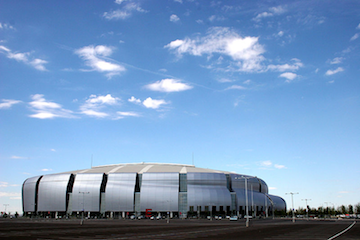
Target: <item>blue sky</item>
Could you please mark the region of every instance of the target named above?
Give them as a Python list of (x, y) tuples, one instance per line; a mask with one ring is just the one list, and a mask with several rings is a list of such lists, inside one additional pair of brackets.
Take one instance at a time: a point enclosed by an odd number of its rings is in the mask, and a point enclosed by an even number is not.
[(356, 1), (215, 1), (179, 0), (157, 1), (117, 0), (110, 1), (0, 1), (0, 10), (0, 208), (9, 203), (7, 210), (21, 212), (21, 185), (27, 177), (90, 168), (92, 158), (93, 166), (120, 163), (151, 162), (193, 164), (199, 167), (230, 171), (257, 176), (267, 181), (271, 194), (282, 196), (291, 208), (290, 192), (299, 192), (294, 197), (296, 207), (305, 205), (304, 199), (310, 199), (310, 207), (339, 205), (360, 203), (359, 164), (360, 148), (360, 85), (359, 81), (360, 71), (360, 3)]

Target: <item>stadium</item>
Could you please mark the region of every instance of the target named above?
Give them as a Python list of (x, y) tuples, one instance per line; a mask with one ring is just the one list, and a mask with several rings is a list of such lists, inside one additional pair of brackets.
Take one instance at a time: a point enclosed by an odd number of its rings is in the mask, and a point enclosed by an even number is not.
[(250, 216), (269, 216), (274, 210), (281, 211), (286, 210), (286, 203), (283, 198), (268, 194), (267, 184), (261, 179), (256, 177), (228, 172), (195, 167), (194, 165), (151, 163), (132, 163), (130, 164), (118, 164), (93, 167), (89, 169), (37, 176), (25, 179), (22, 188), (23, 213), (28, 216), (45, 216), (54, 217), (77, 216), (84, 214), (88, 217), (100, 217), (127, 218), (131, 216), (156, 216), (163, 217), (167, 215), (180, 218), (214, 216), (246, 215), (246, 205)]

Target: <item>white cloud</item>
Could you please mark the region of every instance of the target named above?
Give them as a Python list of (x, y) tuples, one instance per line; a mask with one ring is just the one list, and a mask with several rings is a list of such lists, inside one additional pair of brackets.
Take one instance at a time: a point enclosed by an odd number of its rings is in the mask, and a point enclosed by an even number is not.
[(9, 52), (8, 57), (8, 58), (17, 60), (17, 61), (21, 62), (28, 63), (28, 57), (26, 57), (30, 55), (30, 53), (15, 53)]
[(357, 29), (359, 30), (360, 28), (360, 22), (356, 28)]
[(252, 82), (249, 78), (247, 81), (246, 79), (243, 83), (243, 84), (247, 84), (247, 85), (251, 83)]
[(35, 59), (32, 61), (28, 63), (38, 70), (42, 71), (46, 71), (46, 69), (44, 65), (45, 63), (46, 65), (47, 61), (40, 59)]
[(140, 117), (140, 114), (139, 114), (135, 112), (123, 112), (119, 111), (117, 112), (118, 116), (123, 117)]
[(141, 100), (140, 99), (136, 99), (133, 95), (130, 99), (127, 100), (130, 102), (140, 104), (141, 102)]
[(14, 155), (10, 157), (12, 158), (10, 159), (26, 159), (26, 157), (23, 157)]
[(277, 15), (279, 15), (286, 12), (286, 10), (281, 6), (277, 6), (279, 7), (272, 7), (268, 10), (271, 10), (269, 11)]
[(272, 166), (272, 162), (268, 160), (266, 161), (261, 162), (261, 165), (264, 166), (268, 167)]
[(7, 56), (9, 59), (13, 59), (19, 62), (22, 62), (26, 64), (31, 66), (40, 71), (47, 71), (46, 67), (44, 65), (48, 63), (47, 61), (37, 58), (28, 60), (31, 56), (30, 52), (20, 53), (13, 53), (10, 49), (5, 47), (5, 46), (0, 45), (0, 52), (2, 52), (7, 55)]
[(170, 21), (173, 22), (178, 22), (180, 19), (177, 15), (173, 14), (170, 16)]
[(274, 164), (269, 160), (261, 162), (260, 161), (260, 166), (261, 166), (266, 169), (270, 169), (274, 168), (279, 169), (283, 169), (287, 168), (283, 165), (278, 164)]
[(143, 105), (147, 108), (158, 109), (161, 105), (168, 104), (166, 101), (161, 99), (159, 100), (151, 99), (153, 98), (149, 97), (147, 99), (143, 101)]
[(226, 90), (230, 90), (234, 89), (239, 90), (244, 90), (247, 88), (239, 85), (233, 85), (227, 88), (226, 89)]
[(102, 112), (90, 109), (86, 109), (88, 110), (82, 110), (81, 112), (86, 115), (95, 117), (102, 118), (109, 116), (109, 114)]
[(282, 169), (287, 168), (283, 165), (275, 164), (274, 167), (278, 169)]
[(356, 40), (359, 36), (359, 33), (356, 33), (355, 35), (351, 37), (350, 41)]
[(326, 75), (330, 76), (328, 75), (333, 75), (340, 72), (344, 71), (345, 70), (341, 67), (336, 68), (338, 69), (333, 70), (329, 70), (324, 74)]
[(87, 101), (88, 103), (93, 104), (104, 104), (113, 105), (117, 103), (120, 99), (119, 98), (115, 98), (110, 95), (112, 94), (107, 94), (106, 96), (102, 96), (90, 95), (90, 97)]
[(278, 188), (274, 187), (269, 187), (269, 190), (276, 190)]
[(221, 79), (216, 80), (221, 83), (227, 83), (234, 82), (234, 80), (229, 79), (225, 78), (221, 78)]
[(254, 18), (253, 19), (253, 20), (258, 22), (262, 20), (261, 19), (274, 16), (277, 15), (278, 15), (282, 14), (286, 12), (286, 8), (285, 10), (282, 6), (277, 6), (279, 7), (273, 7), (269, 8), (269, 11), (260, 13)]
[(258, 37), (253, 37), (249, 36), (245, 37), (241, 37), (236, 33), (228, 28), (219, 27), (209, 28), (207, 36), (193, 39), (187, 38), (183, 40), (178, 39), (171, 42), (164, 47), (174, 52), (179, 58), (185, 53), (196, 56), (208, 55), (208, 60), (215, 53), (231, 57), (235, 62), (240, 71), (249, 72), (259, 70), (262, 68), (260, 64), (264, 59), (262, 55), (265, 51), (262, 45), (258, 44)]
[(182, 4), (184, 2), (181, 0), (174, 0), (174, 2), (177, 2)]
[(295, 79), (298, 75), (294, 73), (290, 72), (287, 72), (283, 73), (279, 76), (282, 77), (283, 77), (287, 79), (286, 82), (290, 82)]
[(6, 109), (10, 108), (14, 105), (22, 102), (18, 100), (6, 99), (2, 99), (2, 103), (0, 103), (0, 109)]
[[(121, 20), (129, 18), (131, 15), (132, 17), (133, 12), (146, 12), (145, 10), (140, 7), (140, 4), (132, 2), (130, 2), (120, 9), (115, 10), (111, 12), (105, 12), (102, 16), (109, 20), (117, 20), (121, 19)], [(117, 4), (120, 4), (125, 1), (118, 1), (119, 3)]]
[(108, 60), (108, 58), (112, 53), (114, 48), (102, 45), (99, 45), (95, 47), (92, 45), (90, 45), (76, 50), (75, 53), (84, 60), (85, 60), (85, 64), (90, 67), (92, 71), (105, 72), (107, 72), (106, 77), (110, 78), (115, 75), (117, 75), (126, 70), (124, 66), (106, 61), (104, 59)]
[(63, 109), (61, 105), (50, 101), (48, 101), (44, 98), (42, 94), (36, 94), (31, 96), (31, 97), (33, 101), (28, 103), (30, 106), (32, 111), (36, 112), (36, 114), (29, 115), (31, 116), (29, 117), (35, 118), (44, 119), (60, 117), (63, 118), (74, 118), (73, 112), (69, 110)]
[(208, 18), (208, 19), (210, 22), (219, 21), (223, 21), (226, 19), (224, 17), (220, 16), (213, 15)]
[(330, 63), (331, 64), (338, 64), (342, 63), (342, 62), (344, 58), (342, 57), (337, 57), (333, 59)]
[(151, 84), (146, 85), (145, 87), (150, 90), (154, 91), (167, 92), (178, 92), (188, 90), (194, 88), (191, 86), (181, 82), (180, 80), (172, 79), (163, 79)]
[(81, 113), (85, 114), (86, 115), (94, 117), (103, 118), (109, 116), (109, 114), (101, 111), (100, 110), (104, 108), (108, 105), (115, 105), (119, 103), (120, 99), (121, 98), (112, 97), (111, 94), (107, 94), (106, 96), (102, 96), (90, 95), (89, 99), (86, 100), (84, 104), (80, 106)]
[[(0, 192), (0, 197), (17, 197), (21, 197), (21, 193), (17, 192)], [(15, 198), (17, 199), (19, 198)]]
[(301, 67), (303, 67), (303, 63), (298, 59), (297, 58), (293, 58), (292, 61), (295, 63), (290, 64), (276, 65), (270, 64), (272, 65), (268, 65), (267, 70), (283, 72), (288, 71), (295, 71), (299, 69)]
[(15, 187), (20, 186), (17, 184), (10, 184), (7, 182), (0, 182), (0, 188)]
[(7, 29), (15, 30), (15, 29), (12, 25), (5, 23), (0, 23), (0, 29), (8, 30)]
[(7, 52), (10, 52), (11, 50), (2, 45), (0, 45), (0, 50)]
[(116, 5), (117, 4), (120, 4), (126, 1), (127, 0), (115, 0)]
[(48, 171), (52, 171), (52, 169), (48, 169), (44, 168), (46, 169), (42, 169), (39, 171), (47, 172)]
[(285, 34), (284, 33), (283, 31), (279, 31), (277, 35), (277, 36), (281, 37)]
[(0, 182), (0, 187), (4, 187), (2, 188), (8, 187), (9, 183), (8, 185), (8, 182)]

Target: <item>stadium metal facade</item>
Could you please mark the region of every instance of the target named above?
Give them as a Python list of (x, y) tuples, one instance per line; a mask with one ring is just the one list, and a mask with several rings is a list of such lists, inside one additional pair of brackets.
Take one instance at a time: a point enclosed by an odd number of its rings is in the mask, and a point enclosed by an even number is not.
[(89, 169), (38, 176), (26, 179), (22, 187), (23, 210), (26, 215), (42, 215), (61, 216), (78, 214), (84, 212), (90, 216), (99, 216), (126, 217), (130, 215), (142, 215), (148, 212), (159, 214), (169, 213), (173, 216), (183, 217), (216, 214), (228, 215), (233, 214), (245, 215), (246, 201), (247, 194), (249, 214), (256, 215), (267, 214), (274, 210), (286, 210), (286, 202), (280, 197), (268, 194), (267, 184), (261, 179), (256, 177), (228, 172), (201, 168), (191, 165), (148, 163), (138, 163), (136, 164), (121, 164), (93, 167)]

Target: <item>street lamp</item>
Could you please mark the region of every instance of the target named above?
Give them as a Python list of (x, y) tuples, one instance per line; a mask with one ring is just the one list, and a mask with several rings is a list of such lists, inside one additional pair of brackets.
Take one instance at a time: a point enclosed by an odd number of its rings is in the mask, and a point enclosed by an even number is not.
[(327, 205), (326, 210), (326, 211), (324, 209), (324, 219), (326, 219), (326, 213), (327, 211), (327, 213), (329, 216), (329, 218), (331, 218), (331, 214), (329, 212), (330, 212), (329, 209), (329, 204), (333, 204), (330, 202), (323, 202)]
[(168, 204), (167, 218), (167, 223), (171, 222), (170, 221), (170, 209), (171, 209), (170, 205), (173, 200), (165, 200), (167, 201), (163, 201), (163, 203), (168, 203), (167, 206)]
[[(270, 202), (272, 205), (272, 218), (275, 219), (274, 214), (274, 203), (272, 199), (266, 194), (265, 193), (265, 197), (267, 197)], [(268, 215), (267, 202), (265, 198), (266, 211), (266, 217), (268, 217)]]
[(6, 213), (7, 206), (9, 206), (9, 204), (3, 204), (3, 205), (5, 208), (5, 212), (3, 213), (7, 214)]
[(294, 194), (298, 194), (300, 193), (296, 193), (290, 192), (291, 193), (286, 193), (286, 195), (291, 194), (292, 202), (292, 210), (293, 214), (291, 215), (293, 215), (292, 220), (294, 223), (295, 221), (294, 206), (293, 197)]
[(307, 216), (307, 220), (309, 220), (308, 210), (309, 212), (307, 201), (311, 201), (311, 199), (303, 199), (301, 200), (306, 202), (306, 210)]
[(247, 180), (251, 178), (252, 178), (254, 177), (249, 177), (241, 176), (241, 178), (236, 177), (234, 178), (236, 179), (240, 179), (242, 178), (245, 179), (245, 190), (246, 206), (246, 227), (249, 227), (249, 221), (248, 206), (248, 197), (247, 184)]
[(83, 203), (82, 201), (83, 206), (82, 217), (80, 224), (81, 225), (83, 225), (84, 219), (85, 206), (84, 197), (85, 194), (90, 194), (90, 192), (78, 191), (80, 192), (78, 193), (83, 195)]
[(217, 206), (216, 205), (215, 203), (209, 203), (210, 213), (210, 221), (212, 221), (213, 216), (212, 211), (213, 205)]

